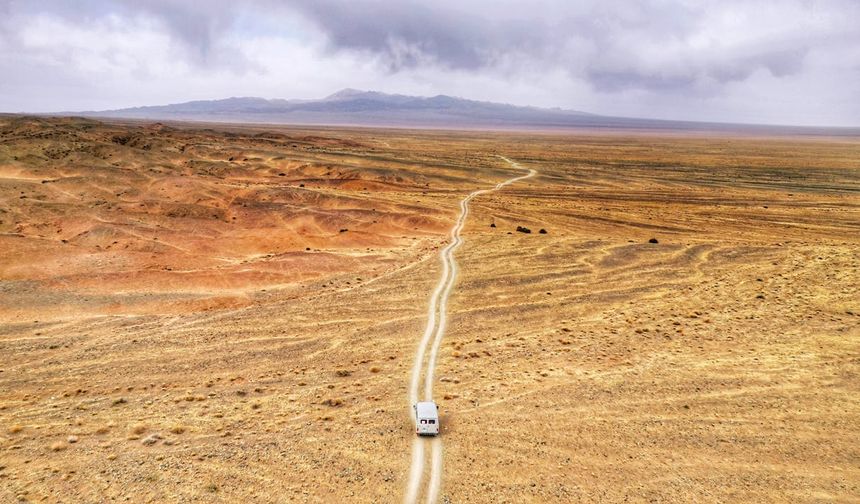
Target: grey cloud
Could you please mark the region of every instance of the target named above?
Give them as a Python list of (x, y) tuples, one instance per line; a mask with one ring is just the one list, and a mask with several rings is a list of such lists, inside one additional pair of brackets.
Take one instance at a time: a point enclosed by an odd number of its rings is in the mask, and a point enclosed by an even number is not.
[(510, 52), (539, 52), (545, 44), (543, 20), (533, 19), (525, 23), (518, 23), (513, 20), (482, 17), (480, 12), (471, 12), (438, 4), (427, 5), (415, 2), (385, 2), (360, 0), (352, 2), (340, 2), (329, 0), (299, 0), (284, 4), (297, 10), (322, 29), (328, 35), (332, 49), (368, 51), (382, 58), (393, 72), (426, 64), (436, 64), (455, 69), (478, 69), (493, 65), (503, 55)]
[[(32, 2), (17, 0), (1, 0), (0, 11), (5, 6), (8, 14), (16, 14), (22, 17), (41, 15), (49, 15), (81, 24), (98, 22), (113, 16), (121, 20), (143, 17), (161, 23), (168, 31), (174, 40), (186, 49), (190, 60), (203, 65), (217, 63), (219, 58), (215, 51), (219, 37), (228, 31), (235, 17), (237, 4), (228, 0), (189, 1), (175, 0), (77, 0), (73, 2), (61, 0), (45, 0), (38, 2)], [(15, 28), (9, 22), (0, 24), (0, 31), (13, 32)]]
[[(704, 81), (723, 83), (743, 80), (761, 68), (780, 78), (801, 71), (806, 53), (821, 34), (806, 34), (805, 19), (785, 18), (786, 29), (773, 40), (752, 40), (738, 43), (727, 55), (692, 44), (693, 37), (720, 16), (744, 14), (745, 2), (736, 1), (691, 3), (678, 0), (594, 0), (575, 2), (556, 0), (526, 4), (507, 1), (437, 2), (364, 0), (256, 0), (241, 4), (225, 0), (193, 2), (178, 0), (83, 0), (76, 2), (49, 0), (37, 3), (2, 0), (0, 7), (52, 14), (83, 21), (106, 16), (146, 16), (159, 21), (188, 52), (190, 62), (201, 65), (227, 65), (240, 69), (251, 65), (218, 42), (229, 31), (241, 10), (253, 9), (277, 17), (298, 13), (325, 35), (332, 52), (354, 52), (372, 56), (392, 72), (428, 67), (478, 72), (494, 69), (504, 63), (523, 63), (532, 68), (565, 68), (573, 77), (588, 81), (596, 90), (612, 92), (628, 89), (674, 90), (693, 89)], [(836, 0), (808, 4), (803, 0), (781, 2), (785, 6), (815, 6), (800, 10), (811, 15), (823, 9), (860, 15), (860, 7), (849, 0)], [(665, 46), (669, 61), (641, 49)], [(749, 30), (756, 30), (759, 20), (748, 19)], [(781, 5), (773, 2), (749, 2), (745, 5)], [(860, 35), (851, 42), (860, 44)]]
[[(733, 46), (732, 34), (725, 35), (728, 54), (705, 47), (696, 47), (693, 40), (698, 32), (718, 18), (745, 13), (743, 2), (705, 2), (691, 5), (687, 2), (654, 0), (635, 2), (611, 1), (571, 2), (546, 2), (535, 6), (533, 13), (546, 12), (543, 17), (521, 9), (494, 8), (492, 1), (467, 4), (396, 2), (392, 4), (371, 0), (358, 0), (344, 3), (331, 0), (295, 0), (284, 3), (299, 11), (326, 33), (334, 50), (370, 52), (378, 56), (394, 71), (432, 64), (451, 69), (480, 70), (493, 67), (506, 57), (551, 68), (563, 66), (575, 77), (587, 80), (598, 90), (613, 92), (626, 89), (674, 90), (695, 88), (704, 81), (723, 83), (743, 80), (762, 68), (778, 78), (801, 72), (806, 54), (823, 34), (808, 33), (804, 19), (788, 16), (784, 20), (785, 29), (776, 35), (768, 34), (742, 41)], [(819, 2), (807, 10), (811, 17), (816, 9), (860, 14), (857, 4), (847, 1)], [(642, 47), (666, 46), (667, 54), (676, 51), (681, 62), (667, 62), (641, 51)], [(753, 17), (746, 21), (748, 30), (754, 33), (765, 20)], [(573, 46), (575, 55), (569, 57), (560, 48)], [(813, 5), (801, 2), (783, 2), (784, 6)], [(762, 5), (781, 5), (773, 2), (757, 2)], [(587, 46), (578, 52), (576, 44)], [(860, 43), (860, 35), (851, 42)]]
[[(75, 0), (0, 0), (0, 62), (9, 65), (20, 59), (27, 74), (16, 76), (14, 92), (28, 88), (22, 79), (75, 82), (75, 88), (85, 93), (87, 77), (73, 66), (58, 68), (42, 53), (48, 49), (24, 43), (21, 28), (40, 16), (63, 20), (79, 29), (114, 22), (114, 31), (136, 30), (150, 22), (170, 38), (171, 51), (197, 74), (233, 74), (236, 83), (220, 81), (218, 89), (236, 86), (237, 94), (258, 75), (283, 75), (272, 68), (292, 65), (268, 51), (265, 61), (242, 43), (256, 36), (254, 23), (263, 24), (270, 42), (292, 29), (309, 40), (304, 66), (326, 65), (329, 82), (341, 77), (340, 87), (358, 86), (336, 66), (374, 69), (378, 88), (395, 81), (446, 93), (466, 87), (451, 81), (519, 83), (541, 89), (544, 79), (555, 78), (544, 87), (559, 95), (555, 100), (542, 96), (542, 103), (572, 104), (573, 93), (588, 93), (592, 100), (644, 94), (661, 103), (719, 97), (764, 75), (785, 83), (784, 94), (801, 81), (820, 88), (820, 96), (838, 95), (843, 102), (860, 98), (851, 85), (857, 78), (856, 57), (860, 52), (860, 3), (855, 0), (585, 0), (545, 0), (530, 2), (511, 0), (244, 0)], [(175, 75), (151, 75), (154, 85), (169, 86)], [(840, 74), (841, 81), (813, 74), (824, 70)], [(0, 81), (0, 94), (12, 91), (11, 84)], [(484, 89), (466, 89), (475, 97), (482, 98)], [(289, 96), (289, 83), (285, 83), (284, 94)], [(578, 89), (565, 95), (565, 87)]]

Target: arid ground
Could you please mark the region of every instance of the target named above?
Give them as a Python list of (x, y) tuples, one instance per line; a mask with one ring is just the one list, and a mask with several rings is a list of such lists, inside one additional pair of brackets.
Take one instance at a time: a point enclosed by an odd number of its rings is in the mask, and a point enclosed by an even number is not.
[(498, 133), (126, 123), (0, 116), (0, 502), (401, 502), (409, 469), (413, 430), (407, 399), (410, 370), (440, 269), (439, 255), (465, 195), (518, 175), (499, 155), (538, 171), (536, 176), (474, 199), (456, 258), (460, 271), (449, 305), (449, 324), (435, 373), (444, 444), (443, 502), (860, 502), (860, 137), (774, 137), (632, 132)]

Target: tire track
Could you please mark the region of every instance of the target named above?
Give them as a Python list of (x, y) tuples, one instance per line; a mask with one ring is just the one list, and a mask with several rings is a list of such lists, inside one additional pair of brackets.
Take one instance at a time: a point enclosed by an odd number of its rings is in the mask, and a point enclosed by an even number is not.
[[(464, 241), (460, 235), (469, 213), (469, 202), (477, 196), (498, 190), (506, 186), (535, 175), (537, 171), (530, 168), (527, 174), (512, 178), (498, 184), (492, 188), (473, 191), (460, 202), (460, 214), (451, 231), (449, 244), (441, 251), (442, 273), (439, 282), (432, 293), (428, 304), (427, 323), (417, 350), (413, 366), (408, 397), (408, 409), (410, 416), (414, 418), (412, 407), (418, 401), (423, 369), (424, 368), (424, 400), (431, 401), (432, 397), (435, 367), (439, 349), (447, 326), (447, 310), (448, 300), (456, 279), (458, 267), (453, 254)], [(418, 501), (421, 482), (425, 469), (425, 447), (429, 444), (431, 448), (431, 463), (429, 481), (425, 492), (427, 504), (435, 503), (438, 499), (441, 487), (443, 459), (441, 436), (437, 436), (429, 440), (421, 439), (417, 437), (413, 440), (410, 472), (404, 500), (408, 504), (413, 504)], [(499, 156), (513, 167), (519, 169), (526, 169), (508, 158)], [(427, 361), (426, 368), (424, 367), (425, 356)]]

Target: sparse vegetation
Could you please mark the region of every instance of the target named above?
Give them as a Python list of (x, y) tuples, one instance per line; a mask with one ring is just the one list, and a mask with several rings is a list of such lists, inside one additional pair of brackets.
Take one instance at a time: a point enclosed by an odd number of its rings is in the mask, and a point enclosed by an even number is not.
[[(2, 480), (34, 500), (59, 496), (71, 502), (137, 499), (242, 502), (259, 500), (379, 502), (399, 498), (408, 470), (411, 426), (406, 409), (406, 377), (427, 316), (426, 304), (460, 197), (479, 187), (491, 187), (509, 174), (496, 152), (541, 170), (541, 177), (474, 199), (456, 256), (460, 273), (448, 306), (449, 324), (441, 345), (433, 397), (440, 402), (444, 434), (443, 494), (453, 502), (688, 501), (693, 496), (728, 502), (851, 500), (846, 457), (858, 435), (850, 391), (839, 379), (859, 374), (848, 350), (857, 335), (858, 209), (851, 198), (860, 188), (860, 146), (854, 138), (758, 138), (570, 133), (541, 135), (244, 127), (168, 125), (157, 132), (144, 125), (0, 116), (0, 238), (6, 247), (4, 269), (17, 275), (0, 294), (6, 351), (1, 367)], [(510, 471), (527, 458), (530, 478), (512, 482)], [(534, 237), (513, 231), (517, 223), (534, 222)], [(370, 154), (383, 137), (390, 146)]]

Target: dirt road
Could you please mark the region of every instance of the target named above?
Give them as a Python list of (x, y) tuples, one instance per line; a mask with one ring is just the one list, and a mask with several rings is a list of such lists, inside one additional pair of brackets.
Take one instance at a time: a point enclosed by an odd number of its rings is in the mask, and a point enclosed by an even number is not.
[[(422, 372), (424, 368), (424, 400), (432, 402), (433, 380), (437, 356), (447, 323), (447, 303), (457, 277), (457, 264), (454, 258), (454, 253), (464, 240), (460, 235), (469, 213), (469, 202), (477, 196), (497, 190), (518, 181), (534, 176), (537, 172), (530, 168), (528, 174), (512, 178), (498, 184), (492, 188), (473, 191), (460, 202), (460, 214), (450, 233), (450, 242), (441, 252), (442, 272), (439, 282), (433, 292), (428, 305), (427, 324), (415, 356), (408, 397), (409, 414), (414, 417), (412, 407), (418, 400)], [(436, 502), (441, 486), (441, 477), (443, 460), (441, 436), (427, 440), (416, 437), (413, 442), (410, 474), (404, 501), (411, 504), (419, 499), (420, 486), (424, 472), (425, 447), (428, 443), (431, 448), (431, 458), (430, 475), (425, 495), (428, 503)], [(525, 169), (515, 162), (505, 157), (499, 156), (512, 166), (519, 169)], [(427, 363), (424, 367), (425, 355)]]

